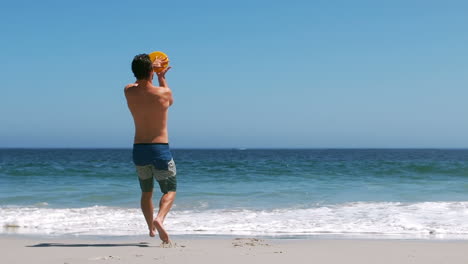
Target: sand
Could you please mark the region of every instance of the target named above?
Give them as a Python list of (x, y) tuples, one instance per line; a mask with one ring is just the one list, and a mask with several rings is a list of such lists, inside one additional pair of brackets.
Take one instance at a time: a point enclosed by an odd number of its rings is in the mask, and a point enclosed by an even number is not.
[(160, 263), (172, 263), (176, 264), (197, 263), (215, 264), (222, 263), (327, 263), (343, 263), (352, 264), (421, 263), (427, 264), (434, 263), (468, 263), (468, 241), (438, 241), (422, 240), (418, 241), (402, 240), (357, 240), (345, 239), (341, 240), (323, 239), (296, 240), (292, 239), (284, 240), (249, 238), (224, 238), (202, 239), (196, 238), (174, 239), (174, 245), (170, 248), (162, 247), (157, 239), (140, 238), (100, 239), (91, 240), (56, 238), (35, 238), (16, 236), (0, 236), (0, 244), (1, 252), (0, 263), (6, 264), (23, 263), (71, 264), (90, 263), (129, 263), (133, 264)]

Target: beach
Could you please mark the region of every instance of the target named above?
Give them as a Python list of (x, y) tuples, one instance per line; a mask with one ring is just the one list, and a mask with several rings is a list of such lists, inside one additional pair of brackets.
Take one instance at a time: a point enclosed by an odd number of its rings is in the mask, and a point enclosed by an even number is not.
[[(353, 238), (386, 237), (409, 239), (468, 239), (468, 150), (349, 149), (245, 150), (230, 149), (206, 150), (174, 149), (173, 153), (177, 168), (178, 190), (176, 200), (165, 224), (169, 233), (175, 235), (214, 235), (268, 237), (311, 236), (329, 234)], [(1, 234), (92, 236), (138, 236), (147, 234), (147, 227), (139, 207), (140, 191), (130, 149), (0, 149), (0, 227), (13, 227), (1, 230)], [(157, 187), (154, 196), (155, 203), (161, 195)]]
[(111, 264), (115, 263), (232, 264), (334, 264), (468, 264), (468, 135), (467, 108), (468, 58), (468, 1), (80, 1), (2, 1), (2, 84), (0, 130), (0, 264)]
[[(259, 150), (238, 149), (208, 150), (174, 149), (173, 154), (177, 165), (178, 189), (176, 201), (164, 224), (174, 243), (172, 248), (161, 248), (159, 239), (147, 237), (148, 231), (139, 206), (140, 192), (130, 149), (0, 149), (0, 263), (74, 263), (323, 263), (468, 263), (466, 251), (468, 247), (468, 150), (349, 149)], [(160, 198), (157, 188), (154, 195), (155, 202)]]
[(221, 238), (200, 239), (194, 238), (175, 239), (171, 248), (162, 247), (157, 239), (143, 238), (97, 239), (92, 240), (63, 238), (32, 238), (13, 236), (1, 236), (0, 241), (2, 252), (1, 262), (6, 264), (25, 263), (47, 264), (118, 263), (140, 264), (155, 263), (172, 263), (176, 264), (195, 263), (205, 263), (209, 264), (224, 263), (339, 263), (355, 264), (376, 263), (384, 264), (397, 263), (401, 264), (408, 263), (448, 263), (452, 264), (468, 262), (468, 256), (466, 252), (468, 241), (379, 240), (329, 239), (315, 239), (301, 240), (289, 239)]

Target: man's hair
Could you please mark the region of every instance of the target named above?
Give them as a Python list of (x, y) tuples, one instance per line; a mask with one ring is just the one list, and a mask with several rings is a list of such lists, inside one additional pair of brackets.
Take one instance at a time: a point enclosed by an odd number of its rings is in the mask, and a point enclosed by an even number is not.
[(132, 71), (134, 75), (138, 80), (147, 79), (150, 77), (152, 70), (153, 72), (152, 66), (152, 62), (148, 54), (140, 54), (135, 56), (132, 62)]

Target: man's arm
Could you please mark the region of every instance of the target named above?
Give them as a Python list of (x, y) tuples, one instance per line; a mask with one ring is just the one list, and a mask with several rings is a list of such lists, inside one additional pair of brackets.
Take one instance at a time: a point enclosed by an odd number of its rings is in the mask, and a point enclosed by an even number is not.
[(166, 80), (165, 76), (161, 76), (160, 74), (156, 74), (159, 76), (157, 76), (158, 78), (158, 82), (160, 87), (169, 88)]
[(169, 102), (169, 106), (173, 104), (173, 102), (172, 92), (168, 85), (166, 80), (165, 75), (170, 68), (171, 70), (171, 67), (168, 67), (162, 71), (158, 73), (156, 73), (157, 75), (159, 86), (165, 89), (166, 90), (164, 94)]
[(158, 72), (156, 72), (158, 80), (159, 86), (162, 87), (169, 88), (166, 80), (165, 75), (171, 68), (172, 67), (168, 67), (163, 70), (164, 71)]

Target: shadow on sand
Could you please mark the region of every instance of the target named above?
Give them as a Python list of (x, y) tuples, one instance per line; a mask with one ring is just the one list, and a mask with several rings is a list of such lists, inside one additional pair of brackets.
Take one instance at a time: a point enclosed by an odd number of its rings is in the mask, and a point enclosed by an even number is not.
[(129, 243), (113, 244), (109, 243), (97, 244), (85, 244), (87, 243), (81, 244), (75, 244), (55, 243), (40, 243), (40, 244), (25, 246), (28, 247), (150, 247), (149, 243), (143, 242), (139, 242), (141, 243)]

